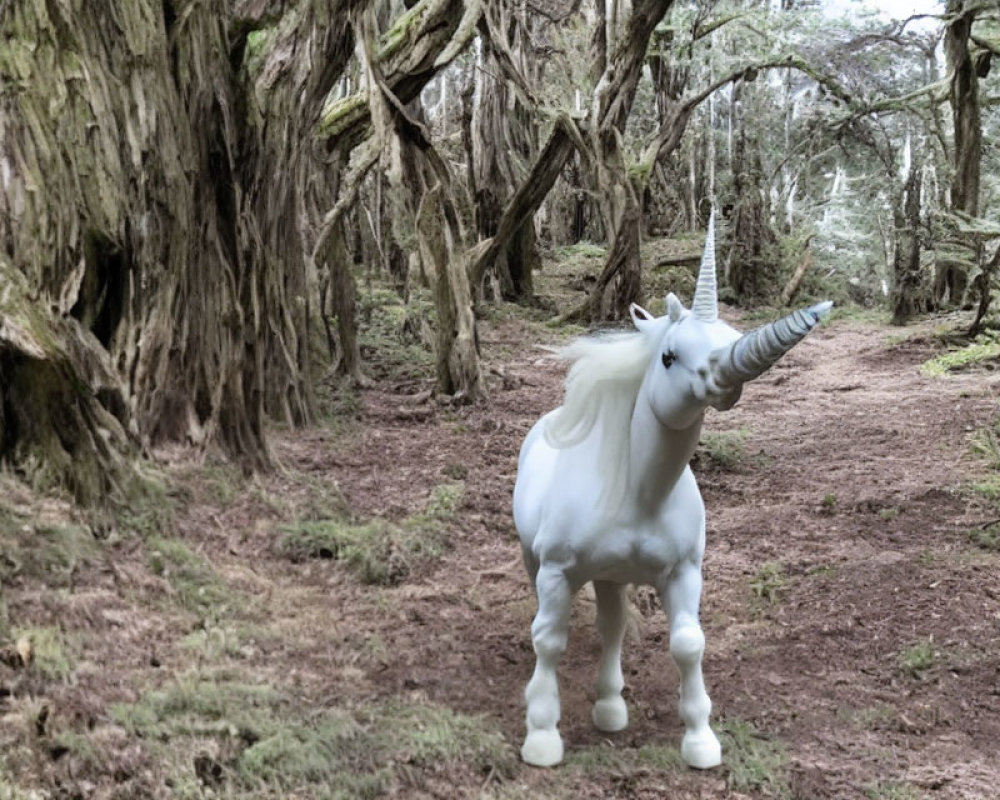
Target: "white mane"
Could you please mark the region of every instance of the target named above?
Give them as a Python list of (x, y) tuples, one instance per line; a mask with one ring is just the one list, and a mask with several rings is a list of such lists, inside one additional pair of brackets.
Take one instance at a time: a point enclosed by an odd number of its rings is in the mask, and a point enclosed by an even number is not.
[(582, 337), (555, 351), (555, 356), (572, 364), (565, 381), (565, 395), (563, 404), (545, 427), (545, 439), (550, 446), (561, 449), (577, 445), (588, 437), (597, 423), (601, 423), (600, 457), (603, 473), (610, 481), (602, 493), (602, 501), (611, 509), (616, 508), (624, 493), (628, 475), (631, 419), (637, 395), (650, 361), (659, 343), (654, 338), (637, 331), (589, 337)]

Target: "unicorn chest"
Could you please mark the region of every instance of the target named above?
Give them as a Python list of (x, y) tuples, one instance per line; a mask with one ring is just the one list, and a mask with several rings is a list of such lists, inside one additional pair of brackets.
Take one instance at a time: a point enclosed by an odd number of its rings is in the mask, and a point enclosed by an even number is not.
[(670, 535), (660, 526), (647, 525), (635, 527), (610, 529), (591, 543), (590, 551), (580, 555), (579, 562), (589, 574), (589, 579), (608, 580), (620, 583), (657, 583), (662, 574), (671, 572), (675, 565), (687, 555), (685, 543)]

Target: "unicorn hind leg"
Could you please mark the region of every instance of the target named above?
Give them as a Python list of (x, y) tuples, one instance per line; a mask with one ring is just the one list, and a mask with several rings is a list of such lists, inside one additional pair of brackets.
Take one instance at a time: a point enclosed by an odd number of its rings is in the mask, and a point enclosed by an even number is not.
[(628, 726), (628, 710), (621, 693), (625, 685), (621, 667), (621, 650), (626, 621), (624, 586), (604, 581), (593, 581), (597, 603), (597, 625), (602, 645), (597, 688), (597, 699), (592, 711), (592, 720), (598, 729), (607, 732), (621, 731)]
[(680, 689), (679, 714), (685, 727), (681, 750), (682, 757), (689, 766), (705, 769), (721, 765), (721, 745), (708, 724), (712, 704), (705, 689), (701, 665), (705, 641), (704, 635), (698, 620), (698, 615), (702, 582), (700, 565), (687, 561), (678, 565), (661, 591), (663, 604), (668, 613), (670, 625), (670, 651), (680, 672)]
[(538, 600), (538, 611), (532, 625), (532, 637), (536, 660), (534, 673), (525, 690), (527, 734), (521, 750), (522, 759), (528, 764), (545, 767), (560, 763), (563, 757), (563, 743), (557, 728), (561, 713), (556, 670), (558, 661), (567, 646), (572, 591), (561, 569), (543, 565), (536, 572), (534, 583)]

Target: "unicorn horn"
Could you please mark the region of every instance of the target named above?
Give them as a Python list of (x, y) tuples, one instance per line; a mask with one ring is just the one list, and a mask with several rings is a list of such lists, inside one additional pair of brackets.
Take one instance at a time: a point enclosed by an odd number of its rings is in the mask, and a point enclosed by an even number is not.
[(833, 305), (829, 300), (804, 309), (800, 309), (781, 319), (745, 334), (732, 344), (714, 351), (710, 356), (712, 376), (720, 388), (735, 387), (758, 377), (808, 334), (818, 323), (820, 319)]
[(694, 298), (692, 304), (692, 310), (696, 318), (702, 321), (710, 323), (716, 322), (718, 318), (716, 270), (715, 255), (715, 237), (714, 208), (710, 214), (704, 252), (699, 271)]

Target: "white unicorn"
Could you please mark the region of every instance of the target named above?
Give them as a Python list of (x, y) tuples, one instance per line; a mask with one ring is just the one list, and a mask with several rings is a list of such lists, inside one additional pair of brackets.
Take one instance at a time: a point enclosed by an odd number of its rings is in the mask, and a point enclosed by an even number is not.
[(592, 580), (597, 602), (597, 625), (602, 645), (593, 722), (601, 731), (620, 731), (629, 724), (620, 659), (626, 617), (624, 589), (628, 583), (655, 586), (669, 618), (670, 650), (680, 672), (679, 714), (685, 728), (680, 752), (687, 765), (707, 769), (721, 764), (721, 745), (709, 725), (711, 703), (704, 686), (701, 664), (705, 640), (699, 621), (705, 529), (704, 503), (688, 463), (695, 452), (706, 407), (727, 410), (738, 401), (743, 383), (758, 377), (811, 330), (833, 303), (823, 302), (743, 335), (718, 318), (713, 219), (710, 224), (691, 311), (671, 293), (666, 298), (666, 315), (656, 318), (634, 303), (629, 310), (637, 332), (580, 338), (559, 353), (573, 364), (567, 376), (564, 404), (539, 420), (527, 435), (520, 453), (513, 507), (526, 567), (537, 596), (538, 610), (531, 629), (537, 665), (525, 691), (527, 733), (521, 752), (524, 762), (552, 767), (563, 759), (556, 666), (566, 647), (572, 596), (583, 584)]

